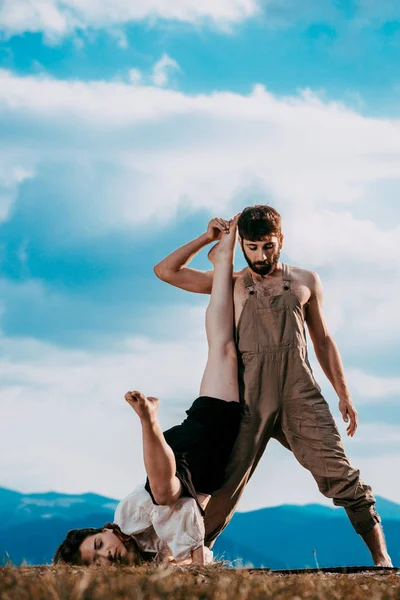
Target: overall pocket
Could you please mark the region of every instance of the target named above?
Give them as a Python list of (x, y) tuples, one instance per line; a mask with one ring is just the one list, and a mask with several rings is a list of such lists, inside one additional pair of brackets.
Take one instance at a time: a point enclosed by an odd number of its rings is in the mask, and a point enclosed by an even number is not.
[(259, 307), (257, 311), (257, 325), (259, 348), (273, 348), (287, 345), (291, 343), (293, 338), (293, 332), (291, 314), (289, 309), (285, 304), (274, 302), (274, 298), (270, 298), (270, 306)]

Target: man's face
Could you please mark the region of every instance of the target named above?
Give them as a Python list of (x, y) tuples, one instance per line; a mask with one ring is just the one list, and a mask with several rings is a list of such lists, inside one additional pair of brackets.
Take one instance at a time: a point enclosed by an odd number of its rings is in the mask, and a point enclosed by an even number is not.
[(240, 240), (240, 242), (246, 261), (253, 272), (260, 275), (269, 275), (274, 271), (278, 263), (283, 240), (283, 234), (278, 235), (271, 235), (265, 236), (259, 241), (254, 242), (246, 239)]
[(79, 547), (82, 560), (85, 564), (92, 565), (90, 564), (109, 565), (114, 563), (129, 562), (128, 550), (123, 543), (111, 529), (105, 529), (100, 533), (87, 536)]

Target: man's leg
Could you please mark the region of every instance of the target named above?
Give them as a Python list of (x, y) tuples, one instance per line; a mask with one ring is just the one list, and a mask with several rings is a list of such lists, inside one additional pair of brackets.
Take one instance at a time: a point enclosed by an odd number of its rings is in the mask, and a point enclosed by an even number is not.
[(387, 550), (379, 516), (374, 509), (375, 501), (371, 488), (361, 480), (359, 471), (351, 466), (345, 452), (339, 432), (325, 400), (318, 392), (316, 398), (295, 398), (284, 404), (282, 415), (282, 429), (293, 453), (302, 466), (309, 470), (315, 479), (322, 494), (331, 499), (336, 506), (344, 507), (354, 529), (363, 538), (369, 549), (376, 566), (392, 566)]
[(381, 524), (377, 523), (371, 530), (361, 536), (368, 547), (371, 553), (375, 566), (388, 567), (393, 567), (391, 559), (388, 553), (383, 531)]
[(208, 344), (208, 359), (200, 387), (200, 396), (209, 396), (228, 401), (239, 401), (237, 355), (233, 334), (234, 328), (234, 319), (232, 285), (232, 278), (234, 254), (237, 237), (237, 218), (231, 220), (229, 234), (222, 233), (220, 241), (209, 253), (209, 258), (214, 265), (214, 276), (211, 297), (206, 313), (206, 329)]
[(174, 454), (171, 448), (167, 443), (165, 439), (159, 423), (157, 414), (159, 402), (156, 398), (144, 396), (141, 392), (134, 391), (126, 393), (125, 398), (139, 416), (142, 428), (143, 452), (145, 467), (153, 496), (156, 502), (161, 505), (173, 504), (181, 495), (181, 484), (179, 480), (176, 476), (176, 463)]

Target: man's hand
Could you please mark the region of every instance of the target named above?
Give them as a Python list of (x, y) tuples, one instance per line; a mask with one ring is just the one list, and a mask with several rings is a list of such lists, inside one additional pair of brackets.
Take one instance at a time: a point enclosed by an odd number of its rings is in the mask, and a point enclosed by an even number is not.
[(351, 399), (340, 399), (339, 404), (339, 409), (342, 415), (344, 421), (349, 424), (347, 428), (347, 432), (348, 436), (353, 437), (357, 429), (358, 425), (358, 414), (354, 405)]
[(221, 218), (213, 218), (208, 224), (206, 232), (210, 242), (216, 241), (220, 239), (222, 233), (229, 233), (229, 221)]

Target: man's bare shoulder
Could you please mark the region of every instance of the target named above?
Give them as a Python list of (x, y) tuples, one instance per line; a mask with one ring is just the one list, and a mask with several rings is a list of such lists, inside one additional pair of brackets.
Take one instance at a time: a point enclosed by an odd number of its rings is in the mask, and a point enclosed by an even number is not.
[(321, 282), (318, 273), (314, 271), (301, 268), (294, 266), (291, 267), (292, 271), (293, 279), (297, 281), (299, 284), (307, 286), (311, 290), (313, 291), (321, 286)]
[(246, 269), (246, 267), (238, 271), (234, 271), (233, 274), (233, 279), (235, 279), (235, 280), (243, 277), (244, 272)]

